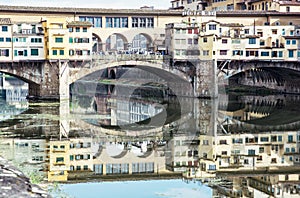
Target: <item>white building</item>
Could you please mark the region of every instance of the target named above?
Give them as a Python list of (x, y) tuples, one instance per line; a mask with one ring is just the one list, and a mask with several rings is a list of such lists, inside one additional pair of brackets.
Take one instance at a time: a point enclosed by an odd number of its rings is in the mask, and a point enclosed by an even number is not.
[(166, 25), (166, 51), (167, 55), (170, 55), (174, 61), (178, 61), (195, 60), (199, 59), (199, 49), (198, 40), (199, 28), (197, 24), (198, 23), (192, 23), (192, 21), (189, 25), (189, 23), (171, 23)]
[(0, 30), (1, 34), (0, 39), (0, 61), (8, 61), (12, 60), (12, 44), (11, 46), (12, 38), (12, 23), (10, 18), (0, 18)]
[(22, 24), (14, 24), (13, 27), (13, 36), (12, 40), (13, 44), (13, 61), (30, 60), (43, 60), (45, 59), (44, 50), (44, 38), (42, 25), (40, 23), (32, 24), (24, 23), (20, 23)]

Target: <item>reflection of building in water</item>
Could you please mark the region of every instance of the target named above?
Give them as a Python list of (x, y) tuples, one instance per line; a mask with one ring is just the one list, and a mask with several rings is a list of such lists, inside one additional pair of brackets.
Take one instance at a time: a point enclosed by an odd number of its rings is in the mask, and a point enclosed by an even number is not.
[(168, 146), (169, 150), (166, 157), (168, 169), (175, 172), (185, 172), (188, 168), (192, 170), (193, 170), (199, 166), (198, 161), (199, 157), (198, 152), (198, 141), (194, 140), (194, 136), (190, 136), (183, 134), (174, 136), (173, 137), (168, 143)]
[(300, 189), (299, 185), (300, 183), (299, 178), (300, 180), (300, 175), (298, 174), (280, 174), (278, 175), (273, 175), (261, 176), (251, 177), (247, 179), (247, 183), (249, 191), (254, 195), (254, 197), (278, 197), (290, 198), (295, 197), (295, 198), (300, 196)]
[(299, 180), (300, 174), (277, 174), (275, 175), (265, 175), (245, 177), (239, 175), (224, 177), (222, 179), (215, 179), (207, 180), (209, 186), (213, 188), (213, 193), (215, 197), (252, 197), (256, 198), (257, 197), (266, 198), (270, 197), (281, 198), (281, 197), (288, 198), (294, 198), (299, 197), (300, 193)]
[(48, 160), (49, 164), (47, 165), (48, 179), (50, 181), (65, 181), (75, 179), (83, 179), (87, 177), (94, 178), (101, 178), (109, 176), (131, 177), (140, 176), (144, 174), (149, 175), (147, 176), (162, 174), (173, 174), (166, 169), (165, 162), (164, 149), (156, 142), (139, 142), (135, 143), (127, 142), (96, 142), (91, 138), (72, 138), (65, 140), (50, 140), (48, 143)]
[(68, 176), (68, 173), (70, 165), (69, 148), (70, 150), (70, 141), (68, 140), (61, 141), (57, 140), (50, 140), (48, 143), (47, 151), (48, 155), (48, 162), (49, 162), (46, 168), (48, 175), (48, 181), (66, 181)]
[(27, 174), (31, 172), (38, 173), (42, 175), (45, 175), (42, 171), (44, 167), (46, 160), (46, 140), (40, 139), (32, 139), (2, 138), (1, 140), (0, 138), (0, 143), (1, 155), (7, 159), (8, 160), (20, 165), (22, 167), (22, 171), (26, 172)]
[(99, 95), (95, 97), (95, 102), (97, 106), (97, 113), (107, 117), (100, 120), (101, 124), (108, 125), (121, 125), (133, 123), (148, 119), (149, 118), (156, 115), (162, 111), (163, 107), (160, 105), (146, 101), (129, 99), (127, 100), (123, 98), (115, 98), (108, 96)]
[(76, 171), (78, 172), (83, 171), (92, 171), (93, 169), (93, 158), (94, 154), (92, 150), (92, 139), (90, 138), (83, 138), (77, 139), (73, 138), (75, 139), (70, 139), (70, 142), (69, 147), (70, 147), (69, 154), (70, 164), (69, 171), (73, 172)]
[(0, 87), (3, 91), (2, 92), (2, 96), (7, 100), (5, 101), (9, 102), (26, 101), (26, 97), (28, 94), (28, 84), (23, 81), (18, 79), (14, 77), (3, 75), (5, 74), (0, 73)]
[(17, 115), (21, 113), (27, 109), (28, 107), (28, 103), (18, 103), (14, 104), (14, 102), (9, 102), (9, 104), (5, 101), (4, 100), (0, 100), (0, 107), (1, 105), (0, 112), (0, 120), (6, 120), (11, 118), (12, 116)]
[(119, 125), (133, 123), (145, 120), (156, 115), (162, 111), (162, 107), (156, 104), (152, 104), (148, 102), (145, 102), (137, 100), (136, 101), (132, 100), (125, 100), (117, 99), (116, 102), (116, 112), (117, 118), (116, 116), (117, 121), (117, 125)]
[[(195, 171), (199, 169), (199, 159), (203, 156), (211, 155), (211, 147), (207, 147), (204, 151), (199, 145), (202, 137), (206, 136), (209, 137), (213, 137), (216, 132), (214, 119), (216, 117), (214, 112), (215, 105), (215, 101), (198, 100), (196, 101), (193, 100), (194, 104), (186, 103), (192, 106), (191, 107), (185, 106), (184, 108), (188, 109), (192, 107), (194, 109), (191, 111), (187, 111), (189, 113), (185, 115), (181, 115), (180, 121), (173, 122), (169, 127), (168, 131), (169, 131), (173, 138), (169, 142), (169, 148), (171, 152), (168, 153), (167, 163), (169, 168), (174, 171), (179, 172), (189, 172), (193, 175)], [(192, 114), (189, 112), (195, 112)]]
[(255, 171), (259, 172), (270, 171), (277, 171), (280, 166), (280, 170), (288, 170), (300, 163), (299, 149), (300, 137), (300, 133), (297, 131), (286, 131), (282, 132), (276, 131), (270, 132), (252, 134), (248, 133), (240, 134), (219, 134), (216, 136), (209, 136), (201, 135), (199, 148), (200, 166), (201, 167), (194, 175), (186, 175), (189, 177), (204, 177), (213, 176), (217, 173), (226, 172), (234, 172)]
[(164, 151), (158, 147), (154, 149), (150, 148), (148, 143), (134, 144), (135, 143), (129, 144), (124, 142), (114, 143), (110, 142), (100, 146), (96, 156), (94, 160), (94, 170), (95, 174), (102, 175), (126, 175), (153, 174), (158, 174), (169, 173), (166, 169)]

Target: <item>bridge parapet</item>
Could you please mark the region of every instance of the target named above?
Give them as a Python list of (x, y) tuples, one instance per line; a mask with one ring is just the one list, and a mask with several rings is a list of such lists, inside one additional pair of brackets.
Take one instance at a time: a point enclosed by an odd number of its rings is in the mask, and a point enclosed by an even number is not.
[(162, 55), (153, 55), (135, 54), (118, 54), (116, 55), (92, 55), (92, 61), (94, 62), (101, 63), (105, 63), (123, 61), (143, 61), (153, 63), (162, 63), (163, 61), (164, 56)]

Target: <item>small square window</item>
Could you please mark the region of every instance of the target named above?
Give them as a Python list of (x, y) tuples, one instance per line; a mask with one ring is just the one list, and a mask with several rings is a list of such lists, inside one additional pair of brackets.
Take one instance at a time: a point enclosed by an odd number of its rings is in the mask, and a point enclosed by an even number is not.
[(56, 43), (62, 43), (63, 42), (63, 38), (61, 37), (56, 37), (55, 40)]
[(2, 26), (2, 32), (7, 32), (8, 30), (8, 26)]

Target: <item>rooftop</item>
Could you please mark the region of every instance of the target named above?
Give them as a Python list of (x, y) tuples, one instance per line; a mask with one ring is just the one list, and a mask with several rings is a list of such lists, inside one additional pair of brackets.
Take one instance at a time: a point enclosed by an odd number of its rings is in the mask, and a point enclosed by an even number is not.
[(9, 18), (0, 18), (0, 24), (7, 25), (8, 24), (12, 24), (11, 19)]
[(93, 8), (88, 8), (56, 7), (46, 7), (24, 6), (14, 6), (0, 5), (0, 12), (24, 13), (29, 13), (33, 12), (36, 13), (46, 13), (55, 14), (59, 13), (70, 14), (74, 15), (75, 14), (95, 14), (99, 15), (104, 14), (108, 15), (111, 14), (116, 14), (121, 15), (119, 14), (140, 15), (182, 15), (181, 11), (170, 10), (156, 9), (115, 9)]
[(71, 26), (88, 26), (89, 27), (93, 25), (88, 21), (71, 21), (73, 22), (69, 22), (67, 25), (68, 27)]

